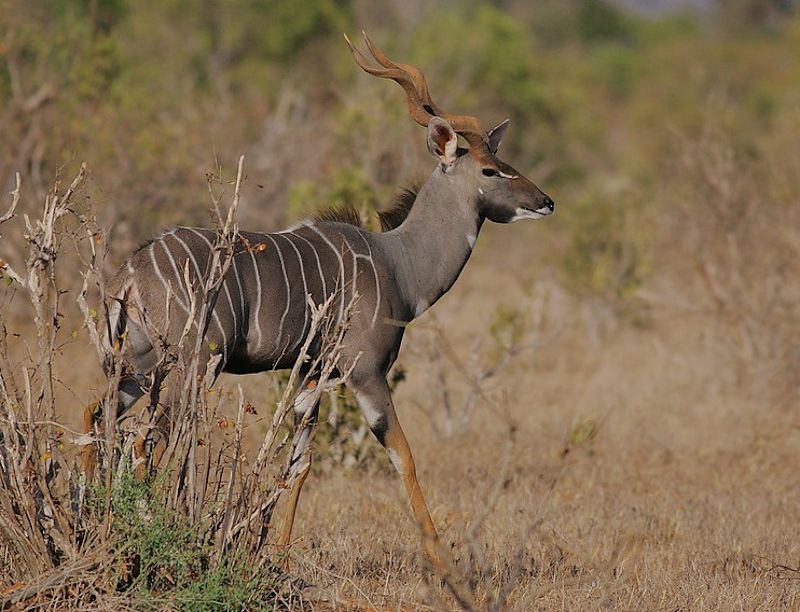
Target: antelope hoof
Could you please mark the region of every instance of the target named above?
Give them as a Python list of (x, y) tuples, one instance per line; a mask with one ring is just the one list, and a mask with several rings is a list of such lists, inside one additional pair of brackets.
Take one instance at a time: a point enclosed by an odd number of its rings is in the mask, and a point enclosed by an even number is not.
[(439, 575), (444, 575), (449, 571), (439, 552), (440, 547), (438, 538), (426, 538), (423, 547), (424, 554), (428, 561)]

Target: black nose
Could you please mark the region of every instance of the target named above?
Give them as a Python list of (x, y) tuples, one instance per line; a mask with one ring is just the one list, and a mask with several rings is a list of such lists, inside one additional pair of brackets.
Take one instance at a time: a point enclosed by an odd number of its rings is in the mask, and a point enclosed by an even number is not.
[(553, 211), (555, 207), (555, 204), (553, 200), (548, 196), (546, 196), (544, 200), (544, 206), (546, 206), (551, 211)]

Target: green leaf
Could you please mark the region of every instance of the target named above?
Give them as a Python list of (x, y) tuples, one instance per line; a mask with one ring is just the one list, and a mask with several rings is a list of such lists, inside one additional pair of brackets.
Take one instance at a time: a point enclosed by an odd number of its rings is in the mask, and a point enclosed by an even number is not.
[(597, 425), (593, 420), (588, 420), (577, 425), (570, 434), (569, 439), (572, 444), (577, 446), (592, 440), (597, 436)]

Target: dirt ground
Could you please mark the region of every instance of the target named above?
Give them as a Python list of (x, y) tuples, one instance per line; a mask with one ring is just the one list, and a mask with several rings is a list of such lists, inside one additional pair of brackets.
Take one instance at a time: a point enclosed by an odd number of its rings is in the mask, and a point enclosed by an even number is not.
[[(764, 385), (731, 357), (724, 328), (706, 315), (675, 313), (673, 309), (653, 306), (645, 323), (602, 322), (596, 334), (580, 304), (558, 294), (557, 284), (548, 285), (548, 266), (525, 265), (526, 251), (543, 227), (487, 228), (474, 258), (452, 292), (410, 329), (400, 361), (409, 374), (396, 393), (399, 415), (415, 454), (420, 479), (442, 537), (486, 604), (506, 592), (512, 610), (800, 610), (800, 490), (797, 471), (800, 426), (794, 405), (760, 397)], [(321, 469), (311, 474), (301, 502), (292, 559), (294, 571), (334, 601), (368, 609), (425, 609), (437, 601), (448, 601), (434, 579), (429, 586), (418, 546), (418, 536), (405, 497), (387, 459), (380, 455), (367, 469)], [(439, 391), (427, 375), (431, 321), (443, 329), (455, 352), (465, 361), (500, 299), (524, 310), (537, 307), (529, 288), (535, 283), (551, 288), (540, 345), (515, 356), (486, 388), (465, 431), (445, 437), (437, 433), (430, 420), (444, 416)], [(456, 396), (470, 385), (452, 371), (447, 382)]]
[[(515, 610), (800, 610), (800, 490), (797, 473), (800, 430), (795, 401), (766, 394), (755, 369), (734, 358), (735, 346), (725, 325), (704, 313), (677, 311), (654, 301), (639, 318), (607, 313), (563, 292), (534, 243), (543, 225), (487, 227), (473, 258), (455, 288), (409, 329), (399, 361), (408, 374), (396, 391), (397, 410), (415, 455), (419, 478), (443, 540), (471, 582), (480, 604), (490, 605), (501, 597)], [(438, 581), (430, 576), (419, 551), (419, 537), (398, 479), (375, 439), (367, 438), (376, 458), (357, 468), (346, 468), (323, 459), (308, 478), (301, 501), (290, 560), (293, 574), (314, 587), (303, 592), (317, 609), (411, 610), (453, 605)], [(533, 340), (485, 382), (466, 425), (443, 435), (442, 385), (457, 410), (472, 384), (460, 368), (476, 350), (491, 362), (492, 354), (475, 346), (499, 305), (513, 306), (538, 328), (524, 332)], [(100, 381), (93, 356), (77, 342), (63, 347), (59, 405), (77, 408), (64, 415), (66, 423), (78, 429), (80, 410)], [(250, 399), (264, 398), (264, 376), (221, 377), (222, 391), (241, 383)], [(254, 443), (262, 429), (254, 422), (247, 435)], [(443, 368), (444, 378), (431, 377), (434, 366)]]

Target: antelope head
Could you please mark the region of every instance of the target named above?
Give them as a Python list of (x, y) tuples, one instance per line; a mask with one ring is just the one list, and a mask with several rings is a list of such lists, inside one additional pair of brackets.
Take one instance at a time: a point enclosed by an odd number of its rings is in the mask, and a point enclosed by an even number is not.
[[(476, 117), (446, 113), (432, 100), (423, 73), (415, 66), (393, 62), (362, 32), (368, 49), (380, 67), (373, 66), (345, 35), (345, 39), (356, 62), (363, 70), (374, 76), (393, 80), (400, 84), (407, 96), (408, 110), (413, 120), (428, 129), (428, 149), (439, 161), (439, 171), (450, 179), (449, 184), (459, 192), (460, 199), (473, 204), (481, 218), (500, 223), (506, 223), (524, 219), (538, 219), (551, 214), (555, 206), (553, 200), (527, 178), (496, 156), (509, 123), (508, 119), (487, 131)], [(469, 144), (468, 149), (457, 146), (459, 134)]]

